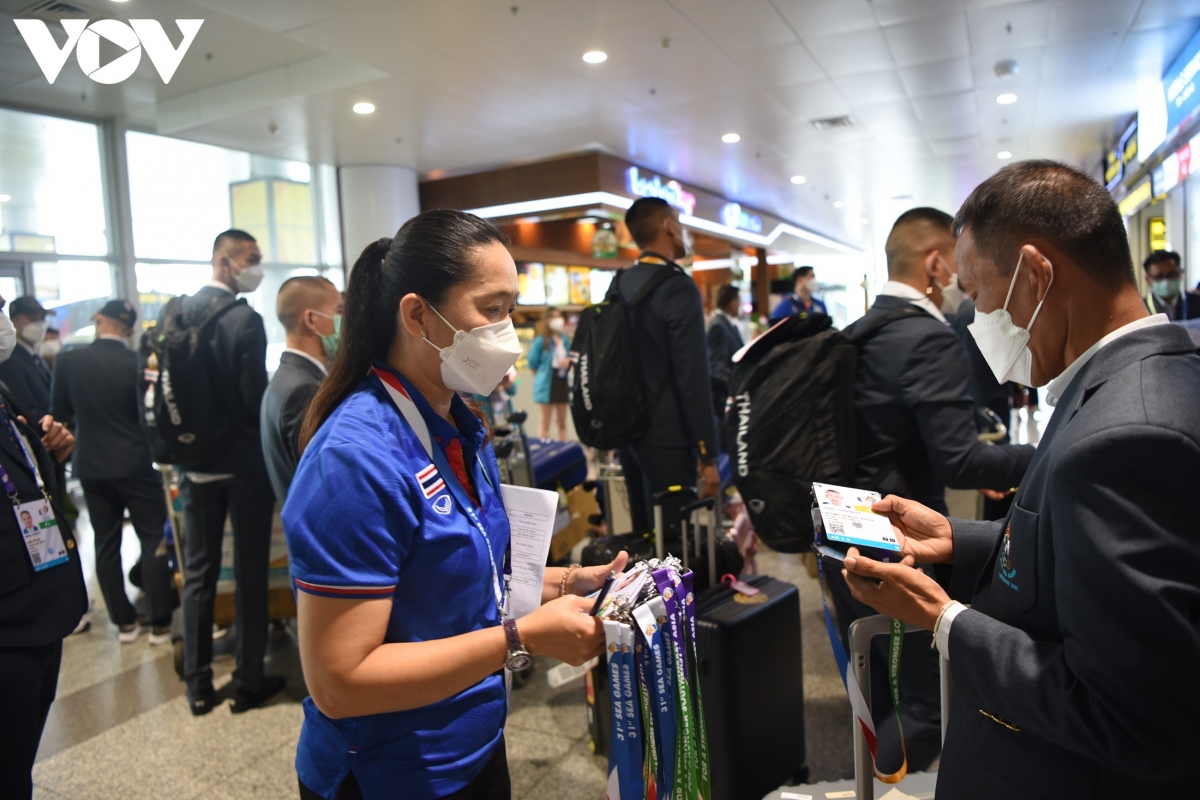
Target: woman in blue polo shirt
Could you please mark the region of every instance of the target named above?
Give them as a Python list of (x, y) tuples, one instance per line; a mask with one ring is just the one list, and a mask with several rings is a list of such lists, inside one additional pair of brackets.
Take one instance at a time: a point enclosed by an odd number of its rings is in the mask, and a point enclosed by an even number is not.
[(578, 665), (603, 651), (603, 631), (582, 595), (598, 588), (609, 568), (623, 568), (625, 555), (607, 567), (547, 569), (541, 609), (517, 620), (501, 619), (509, 528), (499, 489), (499, 474), (486, 428), (457, 393), (489, 394), (521, 352), (509, 316), (517, 295), (517, 273), (503, 234), (489, 222), (462, 212), (433, 210), (409, 220), (394, 237), (368, 245), (350, 273), (339, 349), (308, 413), (300, 438), (304, 451), (283, 512), (297, 593), (301, 658), (309, 691), (296, 762), (302, 798), (508, 798), (510, 793), (502, 730), (507, 712), (502, 666), (519, 667), (529, 654), (545, 654)]

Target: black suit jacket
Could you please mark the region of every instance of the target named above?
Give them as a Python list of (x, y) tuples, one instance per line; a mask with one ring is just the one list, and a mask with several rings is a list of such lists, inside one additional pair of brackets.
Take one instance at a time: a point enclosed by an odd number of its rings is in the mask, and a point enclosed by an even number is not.
[(71, 426), (77, 439), (73, 457), (75, 475), (82, 480), (121, 480), (154, 475), (151, 455), (139, 421), (139, 380), (136, 354), (118, 340), (98, 339), (89, 346), (62, 352), (55, 361), (52, 397), (52, 414), (57, 420)]
[[(41, 444), (40, 434), (16, 421), (16, 415), (25, 413), (6, 392), (4, 398), (13, 421), (28, 441), (50, 498), (63, 540), (68, 549), (69, 562), (35, 573), (12, 506), (5, 500), (5, 508), (0, 508), (0, 647), (30, 647), (54, 643), (70, 634), (87, 609), (87, 594), (74, 534), (62, 512), (56, 471), (49, 455)], [(23, 503), (38, 499), (41, 495), (27, 461), (10, 433), (4, 415), (0, 411), (0, 464), (16, 486), (19, 501)]]
[(634, 310), (634, 326), (637, 348), (634, 355), (651, 404), (649, 432), (637, 446), (690, 449), (703, 461), (714, 461), (719, 451), (706, 351), (703, 308), (698, 286), (678, 266), (637, 262), (620, 277), (619, 290), (626, 300), (635, 297), (648, 278), (660, 270), (671, 269), (677, 272), (655, 288)]
[[(224, 312), (212, 327), (207, 343), (212, 357), (210, 378), (215, 381), (214, 390), (220, 406), (219, 411), (233, 422), (233, 434), (230, 446), (210, 463), (198, 468), (196, 472), (239, 475), (263, 473), (266, 469), (259, 430), (261, 403), (268, 381), (265, 363), (267, 339), (262, 317), (247, 304), (241, 302)], [(206, 286), (184, 300), (184, 312), (191, 319), (198, 319), (222, 290)]]
[[(1162, 300), (1152, 293), (1147, 294), (1153, 306), (1150, 313), (1166, 313), (1174, 321), (1182, 321), (1188, 319), (1200, 319), (1200, 293), (1181, 290), (1181, 295), (1176, 301), (1173, 312)], [(1184, 295), (1186, 295), (1186, 317), (1184, 305)]]
[(299, 461), (298, 440), (301, 425), (310, 403), (324, 377), (322, 370), (310, 360), (291, 352), (284, 352), (281, 356), (279, 367), (271, 379), (263, 398), (261, 410), (261, 431), (262, 447), (270, 480), (276, 497), (282, 506)]
[[(724, 314), (714, 313), (707, 332), (707, 342), (709, 370), (714, 386), (722, 386), (727, 388), (733, 369), (732, 357), (744, 344), (740, 331)], [(717, 398), (719, 406), (725, 398)]]
[(28, 351), (22, 342), (18, 341), (9, 359), (0, 364), (0, 378), (28, 419), (32, 422), (37, 421), (51, 412), (51, 374), (47, 366)]
[[(857, 425), (857, 485), (866, 485), (893, 458), (896, 468), (882, 484), (882, 491), (898, 493), (945, 513), (944, 488), (1004, 490), (1018, 484), (1035, 452), (1029, 445), (986, 445), (978, 442), (973, 403), (969, 392), (970, 369), (956, 333), (929, 314), (892, 321), (862, 343), (855, 385), (855, 402)], [(880, 295), (863, 319), (863, 323), (910, 303), (904, 298)]]
[[(948, 640), (954, 697), (937, 789), (938, 800), (1009, 798), (1111, 798), (1194, 797), (1200, 789), (1200, 694), (1194, 689), (1200, 656), (1200, 528), (1194, 502), (1200, 468), (1200, 357), (1186, 332), (1177, 325), (1163, 325), (1130, 333), (1101, 349), (1076, 376), (1059, 401), (1006, 521), (974, 523), (953, 520), (955, 565), (949, 570), (951, 596), (974, 605), (954, 619)], [(980, 713), (981, 709), (1020, 729), (1014, 732)]]

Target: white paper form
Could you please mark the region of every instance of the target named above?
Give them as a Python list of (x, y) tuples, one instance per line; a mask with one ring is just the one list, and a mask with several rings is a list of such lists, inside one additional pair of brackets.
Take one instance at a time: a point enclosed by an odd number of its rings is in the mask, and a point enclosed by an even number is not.
[(516, 620), (541, 606), (545, 567), (552, 536), (559, 495), (552, 491), (507, 485), (501, 485), (502, 495), (511, 530), (511, 556), (512, 576), (508, 609), (510, 616)]

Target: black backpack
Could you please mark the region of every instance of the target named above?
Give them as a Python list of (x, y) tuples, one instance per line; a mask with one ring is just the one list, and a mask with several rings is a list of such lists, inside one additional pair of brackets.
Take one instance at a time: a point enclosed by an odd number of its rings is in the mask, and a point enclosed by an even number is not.
[[(808, 503), (813, 481), (849, 486), (855, 485), (856, 437), (854, 390), (859, 346), (882, 327), (898, 319), (926, 313), (908, 303), (862, 326), (856, 323), (843, 332), (833, 328), (831, 319), (823, 314), (795, 313), (759, 337), (734, 367), (722, 430), (725, 448), (732, 460), (733, 480), (744, 501), (757, 534), (768, 547), (781, 552), (805, 552), (813, 543), (813, 526)], [(894, 460), (878, 472), (868, 488), (875, 488), (894, 469)]]
[(633, 310), (660, 285), (675, 274), (682, 274), (674, 264), (667, 264), (651, 275), (635, 297), (626, 302), (618, 288), (624, 271), (616, 273), (603, 302), (588, 306), (580, 314), (571, 348), (572, 364), (571, 412), (578, 437), (583, 444), (600, 449), (614, 449), (640, 441), (648, 430), (650, 415), (648, 411), (659, 395), (650, 396), (644, 387), (635, 357), (636, 336), (633, 324)]
[(143, 404), (141, 422), (155, 461), (188, 469), (199, 469), (223, 452), (233, 440), (233, 425), (227, 414), (221, 413), (214, 388), (215, 378), (208, 338), (215, 321), (234, 306), (246, 302), (222, 293), (202, 310), (189, 315), (184, 312), (184, 296), (172, 298), (160, 313), (157, 324), (144, 333), (139, 346), (139, 367), (143, 381)]

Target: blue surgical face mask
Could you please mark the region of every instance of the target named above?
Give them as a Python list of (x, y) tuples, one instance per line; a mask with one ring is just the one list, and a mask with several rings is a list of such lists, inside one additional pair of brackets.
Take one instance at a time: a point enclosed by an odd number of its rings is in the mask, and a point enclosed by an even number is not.
[(340, 338), (340, 332), (342, 320), (342, 314), (336, 314), (331, 316), (315, 310), (316, 309), (308, 309), (318, 316), (331, 320), (333, 324), (333, 330), (332, 334), (326, 335), (320, 335), (323, 348), (327, 358), (332, 358), (336, 352)]
[(1150, 281), (1151, 291), (1157, 296), (1163, 299), (1169, 299), (1178, 296), (1181, 286), (1181, 278), (1163, 278)]

